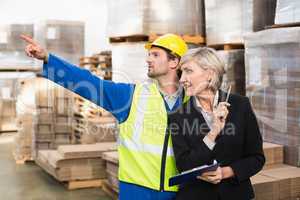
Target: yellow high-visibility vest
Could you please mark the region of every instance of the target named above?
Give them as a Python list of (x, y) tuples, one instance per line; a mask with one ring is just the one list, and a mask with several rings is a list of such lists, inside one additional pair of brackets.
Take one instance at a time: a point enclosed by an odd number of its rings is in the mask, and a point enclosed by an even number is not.
[[(126, 121), (120, 124), (119, 129), (120, 127), (119, 145), (118, 149), (119, 153), (119, 180), (125, 182), (130, 183), (160, 191), (178, 191), (178, 186), (169, 187), (168, 184), (169, 177), (176, 175), (178, 173), (175, 162), (170, 134), (167, 143), (167, 148), (164, 150), (167, 126), (167, 112), (165, 106), (164, 100), (159, 91), (155, 83), (146, 83), (144, 84), (136, 84), (129, 115)], [(185, 97), (183, 101), (187, 101), (188, 97)], [(166, 156), (163, 156), (163, 149)]]

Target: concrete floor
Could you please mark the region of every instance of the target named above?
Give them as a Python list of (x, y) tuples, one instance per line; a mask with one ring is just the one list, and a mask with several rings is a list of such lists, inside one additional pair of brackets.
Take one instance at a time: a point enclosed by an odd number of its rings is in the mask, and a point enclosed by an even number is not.
[(16, 164), (12, 155), (12, 134), (0, 134), (0, 199), (3, 200), (111, 200), (103, 192), (102, 190), (97, 188), (91, 189), (84, 189), (69, 191), (62, 185), (49, 175), (33, 162), (31, 162), (21, 165), (16, 165)]

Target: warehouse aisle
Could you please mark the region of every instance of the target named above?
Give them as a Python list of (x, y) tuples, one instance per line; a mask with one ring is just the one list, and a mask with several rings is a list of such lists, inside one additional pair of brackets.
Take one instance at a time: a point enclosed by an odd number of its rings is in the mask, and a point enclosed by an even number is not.
[(86, 200), (84, 199), (93, 200), (111, 200), (99, 189), (86, 189), (71, 191), (66, 190), (65, 188), (54, 179), (43, 171), (42, 169), (33, 163), (27, 163), (23, 165), (16, 165), (12, 155), (12, 134), (1, 134), (0, 137), (0, 192), (1, 196), (0, 199), (11, 200)]

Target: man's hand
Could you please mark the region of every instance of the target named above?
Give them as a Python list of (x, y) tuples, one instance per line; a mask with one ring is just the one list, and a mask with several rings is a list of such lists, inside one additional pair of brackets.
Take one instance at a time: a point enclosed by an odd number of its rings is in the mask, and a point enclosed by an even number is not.
[(25, 35), (20, 35), (20, 38), (26, 42), (28, 43), (25, 49), (26, 54), (30, 57), (37, 58), (35, 59), (44, 60), (42, 61), (47, 62), (48, 55), (47, 51), (42, 48), (39, 44), (30, 37)]

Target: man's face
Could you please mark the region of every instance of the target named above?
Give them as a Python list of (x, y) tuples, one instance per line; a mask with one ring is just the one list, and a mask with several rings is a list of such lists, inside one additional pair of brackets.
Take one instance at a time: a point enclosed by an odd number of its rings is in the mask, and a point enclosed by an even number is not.
[(169, 63), (170, 61), (168, 60), (167, 53), (162, 49), (157, 47), (153, 47), (149, 50), (147, 59), (146, 61), (148, 65), (148, 74), (147, 72), (148, 77), (153, 78), (157, 78), (159, 77), (167, 74), (169, 70)]

